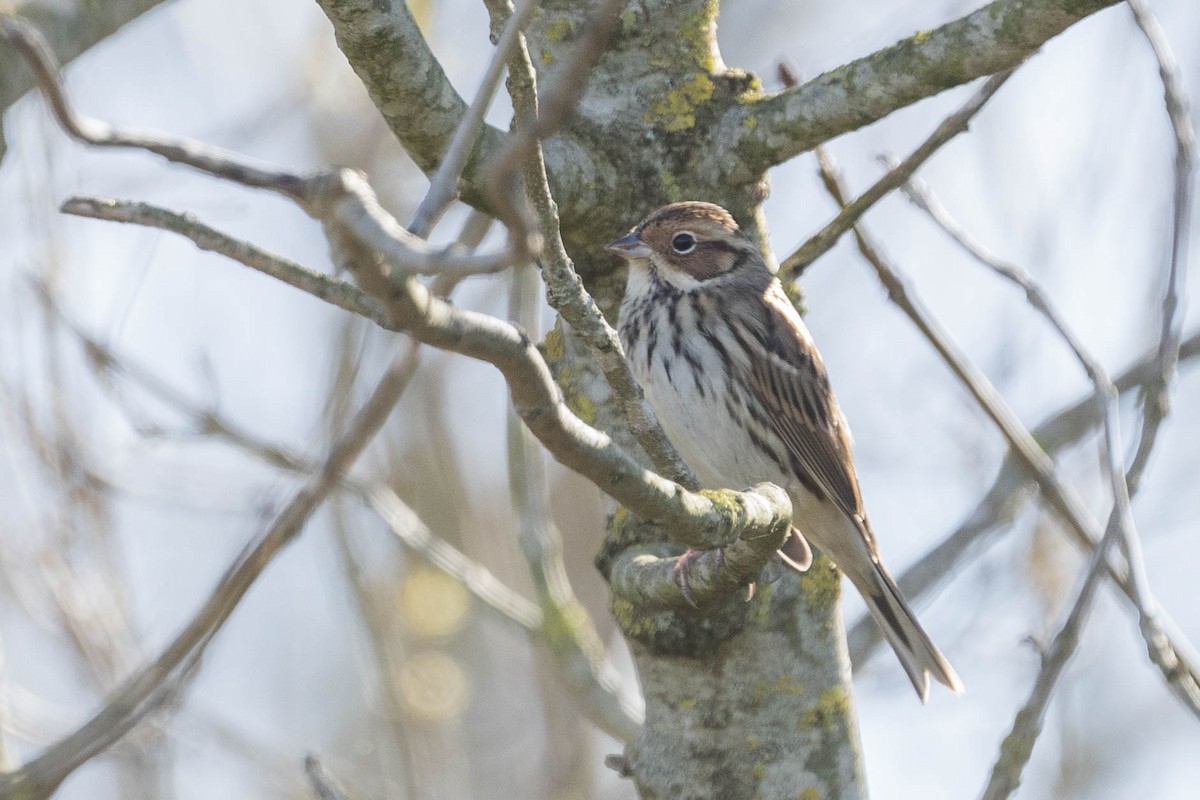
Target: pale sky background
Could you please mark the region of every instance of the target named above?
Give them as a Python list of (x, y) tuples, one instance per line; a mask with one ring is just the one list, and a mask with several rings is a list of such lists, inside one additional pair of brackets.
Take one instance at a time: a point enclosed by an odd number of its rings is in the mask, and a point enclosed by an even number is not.
[[(73, 193), (140, 199), (196, 214), (205, 222), (311, 266), (329, 268), (319, 227), (287, 202), (170, 167), (145, 154), (89, 151), (65, 138), (30, 97), (4, 118), (9, 150), (0, 171), (0, 380), (46, 407), (44, 338), (27, 277), (51, 271), (73, 318), (137, 363), (264, 437), (319, 455), (327, 431), (321, 412), (340, 349), (341, 313), (167, 234), (58, 215), (58, 204)], [(971, 126), (921, 172), (953, 214), (982, 242), (1040, 279), (1082, 338), (1115, 375), (1154, 342), (1167, 240), (1173, 147), (1155, 64), (1126, 9), (1117, 6), (1068, 30), (1020, 69)], [(295, 169), (338, 163), (368, 167), (386, 203), (404, 220), (426, 186), (372, 114), (316, 3), (182, 0), (149, 14), (74, 64), (67, 76), (80, 108), (107, 121), (192, 136)], [(170, 795), (180, 798), (302, 796), (300, 759), (314, 750), (360, 799), (389, 793), (395, 771), (366, 721), (380, 704), (369, 680), (368, 649), (339, 569), (328, 513), (322, 512), (252, 590), (213, 646), (172, 728)], [(876, 657), (856, 679), (856, 703), (873, 798), (978, 797), (1015, 710), (1027, 697), (1039, 662), (1026, 637), (1047, 641), (1076, 589), (1080, 560), (1029, 513), (920, 611), (922, 619), (969, 687), (961, 700), (937, 691), (923, 709), (889, 653)], [(897, 574), (953, 529), (990, 483), (1004, 450), (1001, 439), (882, 290), (848, 238), (809, 270), (803, 282), (812, 328), (854, 433), (859, 475), (887, 561)], [(142, 655), (153, 654), (193, 612), (231, 557), (291, 492), (296, 482), (220, 445), (176, 435), (147, 440), (83, 369), (76, 346), (63, 339), (69, 408), (93, 465), (119, 487), (111, 507), (113, 533)], [(1200, 784), (1200, 724), (1170, 695), (1148, 660), (1129, 609), (1106, 588), (1055, 700), (1018, 797), (1191, 800)], [(388, 442), (406, 466), (413, 503), (431, 525), (525, 591), (514, 545), (504, 462), (505, 393), (492, 368), (429, 352)], [(1081, 372), (1016, 291), (974, 265), (901, 196), (872, 209), (865, 222), (928, 305), (1031, 426), (1089, 389)], [(547, 745), (533, 669), (525, 638), (485, 616), (435, 641), (401, 630), (411, 651), (443, 650), (467, 665), (462, 707), (409, 744), (427, 764), (429, 797), (494, 798), (537, 796), (528, 781)], [(53, 494), (34, 477), (25, 438), (7, 413), (0, 421), (0, 550), (0, 631), (6, 691), (42, 714), (40, 732), (17, 749), (23, 760), (85, 718), (101, 700), (48, 614), (28, 613), (22, 567), (47, 546)], [(975, 3), (739, 1), (725, 3), (719, 36), (726, 63), (757, 71), (771, 88), (781, 58), (808, 77), (974, 9)], [(1153, 589), (1192, 642), (1200, 639), (1195, 569), (1200, 501), (1200, 370), (1185, 367), (1136, 511)], [(973, 91), (967, 87), (918, 104), (830, 146), (857, 191), (875, 180), (880, 152), (906, 153)], [(775, 170), (766, 212), (780, 258), (833, 216), (810, 155)], [(473, 94), (489, 49), (482, 3), (451, 0), (432, 4), (429, 36), (459, 92)], [(1188, 0), (1155, 3), (1193, 93), (1200, 87), (1200, 8)], [(587, 565), (600, 544), (594, 524), (567, 539), (577, 589), (609, 632), (603, 581)], [(1107, 514), (1093, 441), (1061, 461), (1099, 518)], [(119, 796), (113, 768), (102, 760), (81, 769), (60, 791), (63, 799)], [(507, 278), (472, 280), (455, 297), (464, 306), (504, 315)], [(618, 745), (598, 735), (592, 746), (597, 798), (633, 797), (600, 763)], [(356, 511), (358, 542), (382, 562), (395, 557), (386, 532)], [(180, 418), (131, 390), (135, 418), (179, 432)], [(387, 339), (371, 336), (358, 385), (368, 386), (381, 367)], [(471, 493), (430, 489), (455, 462)], [(558, 470), (556, 479), (585, 517), (595, 504)], [(432, 453), (431, 419), (455, 431), (452, 449)], [(1131, 448), (1140, 418), (1126, 401), (1122, 429)], [(847, 591), (846, 617), (857, 619), (862, 603)], [(507, 124), (502, 101), (490, 119)], [(651, 209), (630, 208), (630, 225)], [(1189, 309), (1186, 336), (1200, 318)]]

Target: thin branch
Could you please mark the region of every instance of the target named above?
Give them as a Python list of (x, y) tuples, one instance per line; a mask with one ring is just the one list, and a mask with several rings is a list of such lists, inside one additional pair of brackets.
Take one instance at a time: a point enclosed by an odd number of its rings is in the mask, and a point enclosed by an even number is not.
[[(511, 57), (509, 87), (516, 116), (516, 134), (488, 170), (500, 184), (524, 165), (525, 192), (534, 209), (543, 247), (539, 261), (547, 288), (547, 300), (594, 353), (607, 380), (619, 402), (633, 434), (657, 471), (691, 489), (698, 487), (698, 481), (671, 444), (645, 400), (642, 389), (630, 370), (618, 335), (583, 284), (562, 241), (557, 208), (550, 190), (540, 141), (565, 124), (586, 87), (588, 74), (616, 24), (617, 14), (625, 4), (622, 0), (608, 0), (596, 13), (539, 106), (536, 75), (523, 41)], [(493, 0), (494, 14), (501, 16), (502, 3)]]
[[(332, 24), (339, 50), (344, 54), (392, 131), (425, 174), (432, 173), (447, 152), (467, 110), (466, 104), (453, 87), (422, 34), (407, 3), (372, 0), (317, 0)], [(504, 133), (485, 125), (481, 137), (468, 158), (464, 174), (470, 187), (474, 173), (504, 139)]]
[(780, 278), (786, 281), (796, 278), (814, 261), (834, 246), (840, 237), (854, 226), (871, 207), (891, 191), (901, 186), (935, 153), (945, 144), (967, 128), (974, 117), (1011, 75), (1012, 70), (991, 77), (960, 109), (943, 120), (928, 138), (924, 141), (905, 159), (894, 166), (860, 196), (854, 200), (843, 203), (836, 217), (809, 239), (783, 261), (780, 268)]
[(507, 248), (495, 254), (465, 255), (457, 245), (436, 249), (408, 231), (381, 207), (373, 190), (360, 173), (345, 169), (333, 169), (307, 176), (265, 167), (235, 154), (193, 140), (166, 136), (158, 132), (120, 129), (78, 112), (67, 98), (60, 73), (43, 38), (35, 29), (18, 19), (0, 15), (0, 37), (14, 45), (34, 71), (50, 109), (64, 130), (79, 141), (95, 146), (146, 150), (173, 162), (250, 187), (274, 191), (297, 203), (307, 214), (318, 219), (335, 218), (384, 254), (392, 268), (414, 274), (430, 274), (445, 271), (467, 274), (496, 271), (524, 259), (536, 251), (540, 243), (523, 236), (510, 236)]
[[(1089, 548), (1099, 547), (1102, 539), (1096, 523), (1075, 492), (1058, 479), (1053, 462), (1007, 405), (988, 379), (958, 348), (949, 335), (922, 306), (909, 287), (907, 279), (892, 265), (885, 261), (862, 227), (858, 225), (853, 229), (860, 252), (871, 265), (888, 292), (889, 298), (904, 311), (933, 346), (1004, 436), (1022, 466), (1038, 485), (1043, 500), (1079, 541)], [(1195, 714), (1200, 715), (1200, 691), (1192, 691), (1190, 687), (1200, 686), (1194, 650), (1186, 640), (1176, 636), (1169, 640), (1164, 632), (1159, 642), (1165, 650), (1160, 666), (1171, 688)], [(839, 204), (844, 203), (848, 193), (831, 157), (819, 148), (818, 159), (826, 187)], [(1127, 477), (1128, 485), (1133, 488), (1137, 482)]]
[(398, 400), (415, 367), (416, 343), (412, 343), (392, 361), (380, 382), (339, 441), (330, 450), (320, 469), (276, 516), (271, 525), (245, 547), (228, 568), (205, 603), (154, 661), (126, 679), (109, 702), (80, 727), (15, 771), (0, 774), (0, 795), (46, 798), (78, 767), (126, 734), (147, 715), (182, 690), (193, 675), (206, 649), (256, 580), (301, 530), (311, 514), (343, 477), (350, 466), (375, 435)]
[(508, 60), (521, 40), (523, 31), (539, 7), (539, 0), (523, 0), (518, 11), (509, 17), (500, 36), (476, 95), (455, 131), (453, 139), (432, 180), (428, 192), (415, 212), (409, 227), (414, 234), (423, 238), (428, 236), (433, 227), (457, 194), (459, 181), (464, 167), (484, 128), (484, 117), (493, 100)]
[[(89, 5), (52, 3), (23, 3), (20, 12), (21, 16), (40, 29), (48, 32), (51, 50), (59, 63), (68, 63), (145, 13), (162, 4), (163, 0), (109, 0), (105, 3)], [(30, 74), (5, 61), (0, 61), (0, 115), (28, 91), (36, 86)], [(0, 157), (3, 157), (3, 143), (0, 139)]]
[[(771, 527), (771, 509), (783, 513), (782, 492), (772, 492), (770, 501), (750, 493), (732, 493), (734, 513), (723, 503), (715, 503), (703, 493), (695, 494), (641, 467), (604, 434), (587, 425), (567, 409), (541, 355), (523, 333), (511, 325), (489, 316), (451, 307), (409, 276), (398, 277), (395, 285), (383, 274), (382, 258), (364, 272), (379, 294), (393, 293), (385, 313), (391, 321), (389, 328), (418, 332), (421, 341), (493, 363), (505, 374), (522, 417), (546, 447), (564, 464), (592, 479), (604, 490), (647, 521), (663, 523), (676, 541), (702, 550), (728, 545), (744, 533)], [(720, 592), (700, 589), (697, 583), (691, 594), (711, 602)], [(678, 598), (682, 608), (687, 604), (681, 593)]]
[[(507, 429), (510, 490), (518, 521), (518, 541), (529, 568), (533, 586), (544, 616), (551, 619), (548, 625), (565, 633), (559, 640), (545, 642), (561, 676), (569, 676), (584, 672), (590, 676), (587, 681), (569, 680), (577, 698), (587, 707), (590, 718), (601, 723), (601, 728), (622, 741), (632, 741), (639, 733), (638, 712), (622, 700), (619, 680), (593, 622), (571, 586), (562, 557), (562, 537), (551, 519), (549, 487), (542, 449), (510, 408)], [(539, 328), (537, 297), (540, 287), (538, 275), (530, 266), (513, 271), (509, 316), (528, 330)]]
[[(1109, 477), (1114, 501), (1113, 517), (1125, 542), (1138, 542), (1138, 536), (1130, 503), (1130, 489), (1126, 481), (1119, 411), (1119, 393), (1101, 363), (1090, 352), (1071, 328), (1045, 292), (1029, 272), (1009, 262), (1002, 260), (977, 241), (955, 220), (923, 181), (913, 178), (904, 185), (903, 190), (916, 206), (927, 213), (944, 231), (979, 263), (1022, 289), (1029, 304), (1046, 319), (1072, 351), (1095, 387), (1095, 397), (1103, 412), (1103, 466)], [(1127, 558), (1131, 585), (1140, 617), (1148, 613), (1146, 590), (1137, 576), (1145, 571)], [(1135, 543), (1133, 550), (1141, 551)]]
[(73, 197), (62, 203), (61, 212), (72, 215), (144, 226), (176, 233), (190, 240), (201, 250), (218, 253), (342, 309), (365, 318), (386, 329), (394, 329), (382, 304), (356, 287), (226, 234), (203, 223), (190, 213), (179, 213), (146, 203), (95, 197)]
[(368, 485), (351, 482), (346, 486), (359, 494), (403, 544), (426, 561), (456, 580), (486, 608), (495, 613), (499, 619), (519, 628), (536, 640), (543, 623), (541, 609), (505, 584), (489, 570), (435, 534), (395, 492), (382, 484)]
[(310, 754), (304, 758), (304, 771), (318, 800), (348, 800), (348, 796), (345, 791), (336, 780), (320, 762), (316, 755)]
[(1120, 538), (1120, 526), (1117, 522), (1118, 517), (1115, 513), (1110, 519), (1110, 525), (1102, 540), (1095, 549), (1086, 568), (1083, 583), (1066, 619), (1053, 639), (1042, 660), (1042, 664), (1027, 701), (1016, 715), (1010, 732), (1001, 744), (1001, 753), (994, 766), (981, 800), (1003, 800), (1015, 790), (1041, 730), (1047, 708), (1058, 680), (1078, 645), (1080, 635), (1102, 576), (1110, 547)]
[(981, 77), (1014, 69), (1049, 40), (1088, 15), (1114, 4), (1118, 0), (997, 0), (966, 16), (929, 31), (921, 31), (882, 50), (839, 67), (798, 86), (728, 110), (714, 139), (728, 143), (728, 178), (733, 181), (752, 181), (768, 169), (839, 135), (863, 127), (917, 101)]
[[(605, 435), (582, 421), (568, 409), (543, 357), (523, 331), (496, 318), (452, 306), (439, 299), (403, 268), (396, 269), (396, 250), (410, 250), (408, 240), (420, 242), (380, 208), (365, 177), (348, 170), (332, 170), (308, 176), (262, 170), (198, 144), (152, 134), (117, 133), (104, 123), (92, 121), (83, 126), (104, 128), (93, 143), (146, 148), (235, 181), (271, 189), (289, 197), (322, 222), (336, 266), (352, 273), (362, 288), (385, 303), (390, 319), (420, 342), (489, 362), (503, 373), (518, 414), (543, 445), (564, 465), (580, 473), (647, 522), (660, 525), (675, 542), (697, 549), (726, 548), (741, 571), (756, 559), (760, 570), (787, 535), (792, 506), (785, 492), (772, 485), (745, 492), (720, 490), (695, 493), (648, 470)], [(0, 34), (18, 43), (43, 75), (42, 85), (64, 126), (81, 124), (62, 93), (58, 75), (36, 32), (15, 21), (1, 20)], [(691, 582), (691, 596), (696, 603), (720, 603), (732, 595), (725, 581), (702, 578)], [(671, 587), (663, 587), (683, 611), (690, 605), (675, 581), (668, 578)], [(761, 542), (775, 542), (767, 553)]]
[[(958, 528), (901, 575), (898, 582), (904, 596), (914, 603), (931, 594), (968, 559), (990, 544), (994, 536), (1013, 523), (1033, 495), (1034, 483), (1015, 455), (1009, 452), (991, 485)], [(1033, 436), (1052, 457), (1076, 444), (1103, 422), (1101, 413), (1094, 403), (1094, 396), (1089, 394), (1049, 417), (1032, 430)], [(881, 630), (868, 616), (854, 624), (847, 636), (852, 662), (857, 666), (862, 665), (882, 642)], [(1158, 373), (1157, 349), (1116, 376), (1114, 383), (1121, 395), (1143, 391)], [(1134, 597), (1125, 566), (1110, 561), (1108, 568), (1110, 577), (1132, 601)], [(1193, 363), (1200, 358), (1200, 333), (1195, 333), (1181, 344), (1180, 363)], [(1169, 630), (1177, 627), (1164, 616), (1161, 621)]]
[[(577, 624), (580, 611), (577, 601), (567, 602), (557, 588), (555, 602), (541, 595), (541, 605), (530, 602), (498, 579), (493, 573), (433, 533), (408, 505), (389, 487), (344, 476), (341, 486), (367, 503), (405, 547), (456, 580), (497, 618), (524, 631), (536, 645), (547, 647), (564, 661), (562, 675), (584, 702), (584, 710), (599, 727), (624, 742), (633, 738), (641, 724), (640, 713), (621, 700), (624, 694), (614, 673), (605, 661), (599, 642), (586, 636), (578, 638)], [(313, 474), (320, 466), (296, 452), (274, 444), (197, 403), (149, 371), (132, 363), (64, 317), (61, 321), (81, 343), (106, 384), (115, 376), (124, 376), (183, 416), (194, 430), (228, 443), (274, 467), (299, 475)], [(554, 613), (554, 624), (547, 624), (544, 613)], [(563, 653), (564, 634), (572, 649)]]
[[(1137, 25), (1151, 46), (1158, 64), (1166, 108), (1176, 142), (1173, 201), (1173, 216), (1170, 257), (1166, 273), (1159, 344), (1157, 379), (1148, 388), (1143, 407), (1143, 424), (1140, 441), (1127, 477), (1131, 492), (1137, 491), (1162, 424), (1170, 409), (1170, 385), (1174, 378), (1180, 354), (1186, 292), (1187, 261), (1194, 200), (1193, 176), (1196, 158), (1195, 135), (1178, 65), (1157, 19), (1145, 0), (1127, 0)], [(1132, 583), (1139, 599), (1140, 625), (1151, 659), (1163, 672), (1178, 697), (1194, 709), (1200, 707), (1200, 682), (1180, 674), (1180, 655), (1175, 652), (1165, 632), (1157, 602), (1150, 592), (1139, 540), (1127, 535), (1123, 540)], [(1196, 658), (1192, 652), (1182, 658)]]
[[(941, 204), (924, 183), (913, 179), (905, 186), (905, 193), (977, 261), (1023, 289), (1030, 304), (1046, 318), (1072, 350), (1095, 386), (1097, 401), (1103, 410), (1105, 470), (1111, 481), (1114, 503), (1110, 525), (1115, 524), (1126, 555), (1127, 591), (1138, 613), (1141, 631), (1151, 657), (1177, 695), (1193, 709), (1200, 709), (1200, 686), (1194, 678), (1189, 680), (1176, 674), (1179, 666), (1160, 621), (1161, 610), (1149, 587), (1130, 501), (1143, 472), (1163, 417), (1152, 411), (1145, 415), (1139, 449), (1128, 477), (1125, 470), (1119, 423), (1118, 391), (1097, 359), (1090, 354), (1040, 287), (1028, 272), (995, 256), (966, 232)], [(1149, 391), (1161, 391), (1178, 358), (1179, 341), (1173, 318), (1178, 304), (1170, 299), (1164, 302), (1164, 328), (1161, 341), (1166, 342), (1174, 336), (1173, 350), (1164, 354), (1161, 344), (1154, 378), (1146, 385)], [(1168, 280), (1168, 299), (1176, 292), (1178, 262), (1173, 257)], [(1085, 607), (1088, 601), (1081, 596), (1080, 601)]]

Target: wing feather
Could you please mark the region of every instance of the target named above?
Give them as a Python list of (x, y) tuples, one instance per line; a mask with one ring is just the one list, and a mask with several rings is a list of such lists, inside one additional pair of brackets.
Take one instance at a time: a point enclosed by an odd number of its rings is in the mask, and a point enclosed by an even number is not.
[(823, 363), (800, 317), (786, 296), (778, 280), (773, 280), (764, 294), (763, 313), (743, 330), (739, 338), (756, 340), (753, 352), (762, 357), (750, 358), (737, 365), (765, 406), (767, 423), (784, 443), (802, 480), (817, 487), (822, 494), (850, 518), (862, 520), (865, 514), (853, 463), (848, 430), (829, 383)]

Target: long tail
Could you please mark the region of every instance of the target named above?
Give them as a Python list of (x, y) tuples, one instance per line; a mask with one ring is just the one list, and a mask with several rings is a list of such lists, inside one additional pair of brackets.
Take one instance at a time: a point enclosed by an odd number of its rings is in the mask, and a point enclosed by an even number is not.
[(895, 652), (923, 703), (927, 701), (930, 675), (956, 694), (963, 694), (963, 685), (956, 672), (923, 629), (892, 578), (882, 564), (874, 560), (871, 585), (864, 581), (854, 580), (865, 601), (867, 607)]

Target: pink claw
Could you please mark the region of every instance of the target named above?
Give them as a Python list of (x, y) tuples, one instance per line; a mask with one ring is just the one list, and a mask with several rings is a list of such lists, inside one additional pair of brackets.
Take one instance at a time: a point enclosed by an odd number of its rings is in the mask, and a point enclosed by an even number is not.
[[(690, 548), (678, 557), (673, 568), (673, 576), (685, 599), (693, 608), (699, 610), (699, 605), (692, 599), (688, 575), (692, 562), (709, 551)], [(724, 551), (718, 547), (715, 551), (718, 567), (724, 567)]]

